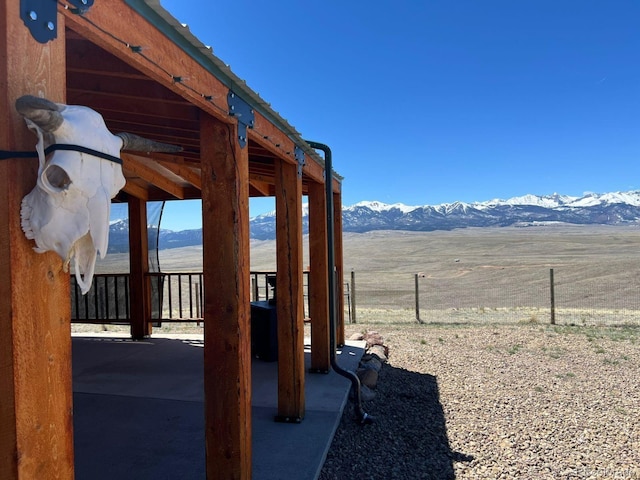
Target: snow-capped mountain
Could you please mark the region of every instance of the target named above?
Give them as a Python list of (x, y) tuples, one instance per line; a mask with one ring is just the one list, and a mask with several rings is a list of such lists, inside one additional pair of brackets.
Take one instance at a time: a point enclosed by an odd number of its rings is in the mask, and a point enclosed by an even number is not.
[[(530, 194), (504, 200), (498, 199), (472, 203), (458, 202), (436, 205), (410, 206), (399, 203), (387, 204), (377, 201), (363, 201), (343, 209), (343, 231), (348, 232), (364, 232), (374, 230), (406, 230), (419, 231), (450, 230), (456, 228), (522, 225), (523, 226), (549, 223), (588, 224), (640, 224), (640, 191), (634, 191), (599, 194), (589, 193), (579, 197), (557, 194), (541, 196)], [(251, 233), (253, 238), (262, 239), (270, 239), (275, 237), (275, 212), (251, 219)]]
[[(577, 197), (557, 194), (542, 196), (529, 194), (504, 200), (498, 199), (472, 203), (456, 202), (437, 205), (409, 206), (400, 203), (388, 204), (377, 201), (365, 201), (343, 208), (343, 231), (348, 232), (363, 232), (375, 230), (395, 230), (428, 231), (472, 227), (492, 227), (541, 225), (553, 223), (588, 225), (617, 225), (621, 224), (640, 225), (640, 190), (605, 194), (590, 193)], [(160, 229), (160, 249), (202, 244), (202, 229), (175, 232)], [(275, 212), (270, 212), (250, 219), (251, 238), (263, 240), (275, 238)], [(118, 221), (111, 226), (110, 251), (121, 243), (113, 239), (123, 236), (122, 225)], [(306, 232), (308, 224), (308, 209), (304, 208), (303, 226)]]

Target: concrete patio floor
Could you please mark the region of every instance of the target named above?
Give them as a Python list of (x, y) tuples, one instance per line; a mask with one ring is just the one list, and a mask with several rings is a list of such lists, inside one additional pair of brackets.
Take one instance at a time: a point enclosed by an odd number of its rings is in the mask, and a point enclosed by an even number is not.
[[(77, 480), (205, 479), (205, 467), (203, 392), (203, 335), (187, 335), (155, 336), (143, 341), (132, 341), (123, 334), (73, 334), (73, 379), (75, 466)], [(273, 421), (277, 411), (277, 363), (254, 360), (252, 366), (253, 480), (315, 480), (319, 474), (348, 398), (350, 381), (332, 371), (328, 374), (305, 374), (306, 415), (300, 424), (284, 424)], [(341, 368), (355, 370), (364, 351), (364, 342), (349, 342), (337, 356)], [(310, 353), (307, 347), (305, 354), (308, 369)]]

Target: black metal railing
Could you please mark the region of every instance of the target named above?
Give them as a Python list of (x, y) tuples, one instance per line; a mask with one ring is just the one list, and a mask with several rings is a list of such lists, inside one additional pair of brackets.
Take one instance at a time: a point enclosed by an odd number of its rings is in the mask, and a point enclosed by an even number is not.
[(129, 274), (96, 274), (93, 278), (91, 289), (83, 296), (74, 276), (71, 276), (71, 304), (72, 310), (71, 317), (73, 322), (87, 323), (114, 324), (128, 324), (130, 319)]
[[(164, 272), (147, 274), (151, 288), (151, 322), (198, 322), (203, 320), (202, 310), (204, 293), (202, 272)], [(130, 323), (130, 303), (129, 274), (95, 274), (91, 290), (83, 297), (73, 275), (71, 276), (72, 308), (72, 323), (126, 324)], [(251, 302), (273, 300), (275, 294), (274, 290), (276, 271), (255, 271), (251, 273)], [(304, 272), (303, 287), (304, 301), (303, 305), (305, 319), (309, 316), (308, 294), (309, 288), (308, 281), (309, 277), (308, 272)]]

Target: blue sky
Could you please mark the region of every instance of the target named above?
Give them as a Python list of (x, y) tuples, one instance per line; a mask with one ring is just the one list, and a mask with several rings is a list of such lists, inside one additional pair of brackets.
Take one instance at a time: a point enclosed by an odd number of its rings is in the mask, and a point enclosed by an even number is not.
[[(163, 7), (184, 24), (224, 62), (306, 138), (332, 147), (334, 169), (343, 176), (343, 204), (348, 205), (367, 200), (416, 205), (479, 201), (531, 194), (606, 192), (640, 189), (640, 3), (636, 0), (483, 0), (305, 1), (281, 0), (276, 2), (195, 0), (160, 0)], [(190, 228), (186, 205), (176, 213), (171, 205), (164, 214), (165, 228)], [(273, 202), (252, 203), (252, 216), (273, 208)]]

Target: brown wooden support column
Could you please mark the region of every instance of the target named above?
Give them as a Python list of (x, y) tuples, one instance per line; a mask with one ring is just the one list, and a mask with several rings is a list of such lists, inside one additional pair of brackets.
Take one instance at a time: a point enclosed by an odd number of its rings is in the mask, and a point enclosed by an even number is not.
[(278, 330), (278, 413), (276, 421), (298, 422), (303, 419), (305, 411), (304, 384), (304, 324), (303, 301), (303, 261), (302, 226), (302, 177), (297, 165), (276, 159), (275, 164), (277, 275), (276, 286), (276, 307)]
[(344, 304), (344, 274), (343, 251), (342, 207), (341, 192), (334, 192), (333, 202), (334, 212), (334, 242), (335, 256), (336, 278), (336, 336), (336, 343), (339, 345), (345, 345), (345, 339)]
[(151, 303), (148, 252), (148, 234), (146, 201), (130, 196), (128, 201), (130, 258), (130, 274), (129, 279), (130, 287), (130, 298), (131, 334), (132, 338), (137, 340), (147, 337), (152, 334), (151, 317)]
[(249, 235), (249, 203), (248, 148), (240, 148), (237, 139), (237, 127), (219, 122), (202, 112), (201, 120), (202, 210), (203, 220), (204, 348), (206, 470), (208, 479), (250, 479), (252, 465), (251, 394), (250, 280)]
[[(34, 159), (0, 160), (0, 478), (4, 480), (72, 479), (74, 475), (71, 371), (70, 299), (69, 274), (63, 270), (63, 262), (54, 252), (39, 254), (33, 251), (34, 242), (26, 239), (21, 229), (20, 216), (21, 199), (35, 186), (38, 161)], [(26, 94), (45, 96), (54, 101), (65, 102), (65, 56), (64, 19), (58, 15), (58, 39), (43, 45), (35, 41), (20, 19), (20, 1), (0, 0), (0, 141), (0, 149), (35, 151), (36, 138), (15, 110), (14, 103), (17, 97)]]
[(328, 373), (330, 369), (330, 342), (328, 294), (328, 258), (326, 200), (325, 186), (321, 183), (311, 182), (308, 189), (309, 215), (309, 253), (310, 259), (309, 294), (309, 303), (311, 322), (311, 366), (310, 371), (316, 373)]

